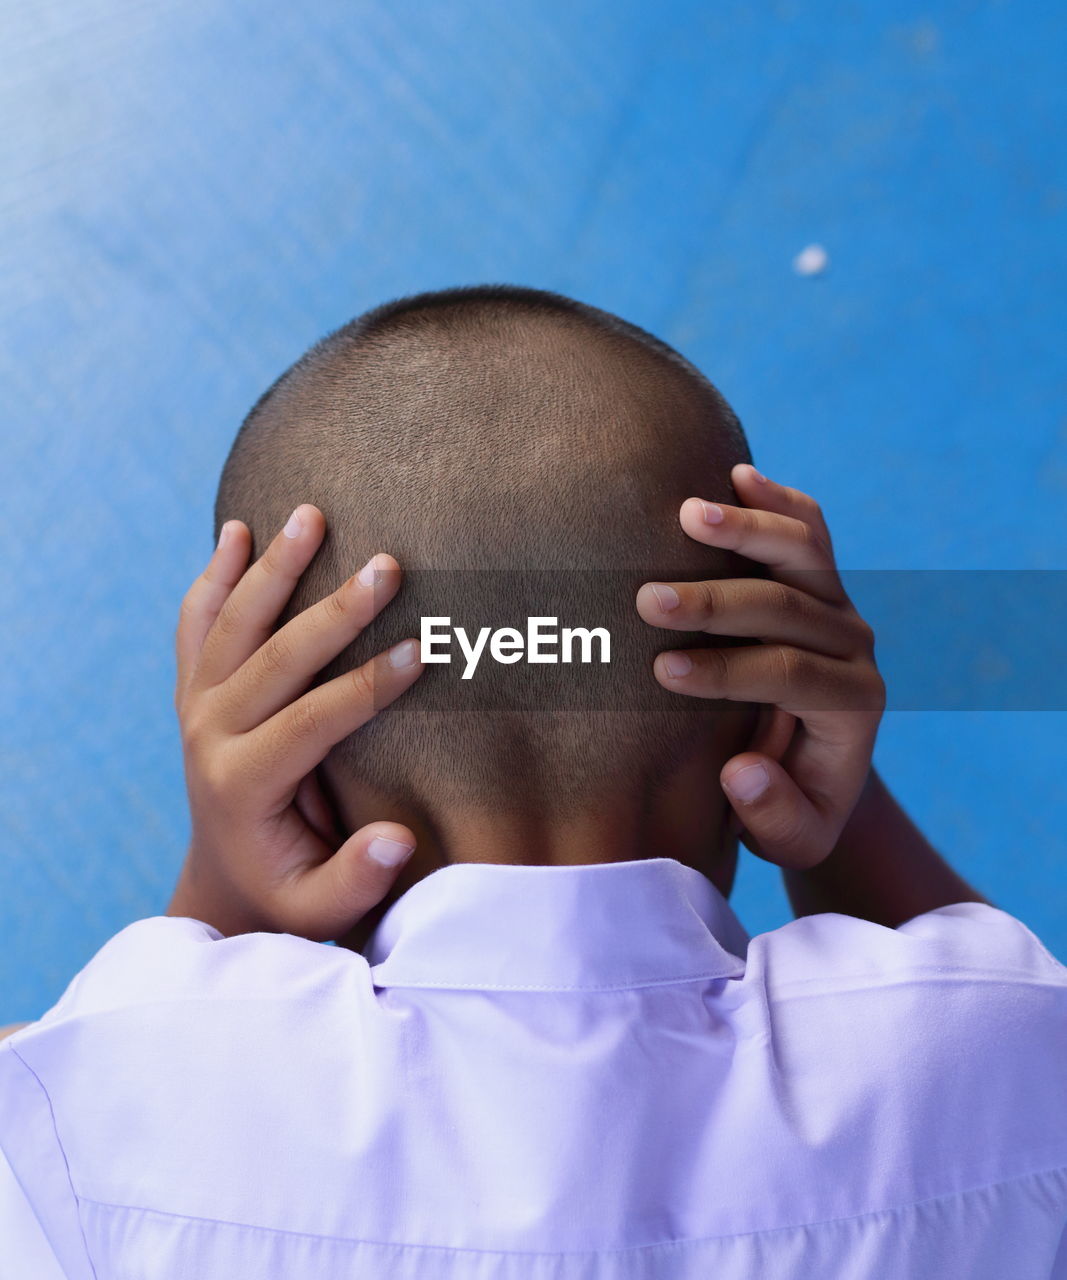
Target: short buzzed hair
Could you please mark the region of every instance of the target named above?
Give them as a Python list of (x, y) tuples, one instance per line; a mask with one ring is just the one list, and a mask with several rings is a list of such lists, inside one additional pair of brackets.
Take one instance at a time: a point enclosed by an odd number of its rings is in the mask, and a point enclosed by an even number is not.
[[(607, 669), (513, 666), (484, 671), (464, 687), (456, 672), (431, 665), (412, 689), (330, 753), (345, 774), (407, 804), (433, 801), (485, 809), (580, 810), (633, 781), (664, 776), (698, 735), (713, 733), (724, 708), (659, 688), (651, 662), (662, 649), (707, 644), (708, 636), (659, 631), (640, 620), (634, 600), (638, 586), (649, 579), (763, 575), (751, 561), (695, 544), (678, 526), (678, 506), (689, 495), (731, 501), (730, 467), (751, 458), (737, 417), (707, 377), (668, 344), (612, 314), (555, 293), (507, 285), (483, 285), (405, 296), (369, 311), (315, 344), (263, 394), (242, 424), (223, 469), (215, 510), (216, 533), (232, 517), (249, 524), (258, 556), (299, 502), (315, 503), (326, 515), (327, 535), (278, 625), (333, 591), (377, 550), (395, 555), (406, 574), (398, 596), (360, 638), (322, 671), (317, 683), (345, 672), (418, 629), (421, 616), (449, 615), (458, 623), (509, 625), (547, 583), (552, 599), (544, 608), (564, 625), (604, 625), (620, 654)], [(596, 686), (595, 698), (572, 696)], [(450, 674), (449, 701), (439, 697)]]

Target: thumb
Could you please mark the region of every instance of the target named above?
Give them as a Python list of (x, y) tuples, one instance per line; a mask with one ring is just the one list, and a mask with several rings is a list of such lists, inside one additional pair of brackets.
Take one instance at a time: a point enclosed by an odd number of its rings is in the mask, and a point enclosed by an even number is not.
[(830, 851), (828, 822), (780, 764), (769, 756), (754, 752), (745, 752), (730, 759), (721, 771), (720, 780), (742, 830), (744, 843), (756, 855), (780, 867), (802, 870), (820, 863)]
[(416, 847), (415, 836), (408, 827), (394, 822), (380, 821), (366, 825), (350, 836), (333, 855), (324, 862), (308, 869), (286, 890), (287, 912), (300, 926), (289, 930), (317, 941), (334, 939), (351, 928), (387, 895)]

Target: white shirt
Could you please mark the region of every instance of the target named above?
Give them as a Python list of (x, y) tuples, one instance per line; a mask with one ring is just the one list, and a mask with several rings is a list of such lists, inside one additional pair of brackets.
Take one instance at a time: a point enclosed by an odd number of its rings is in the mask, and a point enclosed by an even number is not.
[(387, 912), (363, 955), (281, 934), (225, 938), (192, 919), (150, 918), (126, 927), (99, 951), (46, 1016), (0, 1044), (0, 1142), (12, 1170), (0, 1195), (0, 1274), (23, 1280), (52, 1279), (24, 1262), (48, 1242), (67, 1280), (351, 1280), (753, 1280), (920, 1280), (1034, 1280), (1067, 1276), (1067, 972), (1022, 923), (994, 907), (967, 903), (925, 914), (894, 930), (834, 913), (807, 917), (749, 940), (725, 899), (702, 874), (672, 859), (560, 867), (457, 864), (439, 870), (409, 889)]

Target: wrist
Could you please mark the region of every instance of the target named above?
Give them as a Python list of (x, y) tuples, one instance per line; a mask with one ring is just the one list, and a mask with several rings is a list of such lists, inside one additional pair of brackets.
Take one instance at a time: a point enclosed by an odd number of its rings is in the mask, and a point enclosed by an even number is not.
[(807, 872), (787, 872), (785, 885), (797, 915), (832, 912), (856, 916), (892, 928), (920, 914), (960, 901), (987, 901), (952, 869), (915, 825), (872, 768), (859, 799), (830, 856)]
[(191, 845), (181, 869), (173, 896), (165, 912), (167, 916), (188, 917), (209, 925), (228, 937), (239, 934), (264, 930), (267, 926), (254, 919), (244, 906), (238, 902), (233, 890), (205, 871), (204, 857)]

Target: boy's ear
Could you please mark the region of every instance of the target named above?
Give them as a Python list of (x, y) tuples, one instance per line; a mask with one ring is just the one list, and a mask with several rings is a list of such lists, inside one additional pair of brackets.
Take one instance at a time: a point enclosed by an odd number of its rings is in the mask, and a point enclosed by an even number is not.
[(336, 847), (351, 835), (344, 827), (334, 795), (325, 771), (320, 763), (314, 771), (302, 779), (293, 802), (310, 827), (332, 848)]
[(750, 750), (759, 752), (780, 763), (792, 740), (797, 722), (795, 717), (775, 706), (768, 704), (759, 704), (759, 714), (757, 726)]

